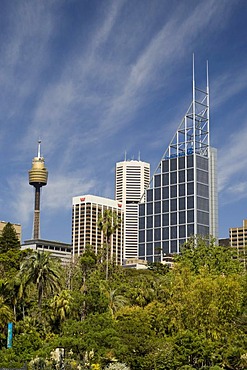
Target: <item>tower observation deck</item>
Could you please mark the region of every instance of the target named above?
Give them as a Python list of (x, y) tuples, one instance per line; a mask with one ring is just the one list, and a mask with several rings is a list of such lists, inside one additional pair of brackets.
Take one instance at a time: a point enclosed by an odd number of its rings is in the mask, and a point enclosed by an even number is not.
[(35, 192), (34, 211), (33, 228), (33, 239), (39, 239), (40, 237), (40, 191), (41, 187), (47, 185), (48, 173), (47, 169), (45, 167), (45, 162), (44, 157), (41, 156), (41, 142), (39, 139), (38, 144), (38, 150), (37, 157), (34, 157), (32, 163), (32, 167), (30, 171), (29, 169), (29, 184), (35, 187)]

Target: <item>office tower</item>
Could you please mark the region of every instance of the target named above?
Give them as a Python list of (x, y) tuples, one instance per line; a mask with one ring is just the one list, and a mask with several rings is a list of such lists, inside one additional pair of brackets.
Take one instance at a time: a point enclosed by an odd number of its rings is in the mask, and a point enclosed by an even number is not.
[(244, 262), (245, 266), (246, 264), (246, 260), (247, 260), (246, 256), (247, 252), (247, 219), (243, 220), (243, 226), (241, 227), (230, 228), (229, 230), (230, 246), (236, 248), (237, 250), (238, 254)]
[(48, 176), (48, 172), (46, 168), (45, 167), (45, 163), (44, 159), (41, 155), (41, 142), (39, 139), (38, 144), (38, 152), (37, 157), (34, 157), (32, 163), (32, 168), (29, 172), (29, 184), (35, 187), (35, 192), (34, 212), (33, 229), (33, 239), (39, 239), (40, 237), (40, 193), (41, 187), (46, 185), (47, 183)]
[[(123, 209), (122, 204), (118, 201), (92, 195), (84, 195), (82, 196), (73, 197), (72, 202), (72, 249), (73, 259), (77, 256), (81, 255), (87, 246), (92, 246), (95, 253), (101, 252), (105, 241), (102, 231), (98, 227), (98, 217), (106, 210), (111, 210), (112, 212), (116, 212), (117, 216), (123, 220)], [(118, 264), (122, 264), (123, 248), (123, 221), (111, 238), (110, 253), (110, 259)]]
[(142, 195), (148, 186), (150, 179), (150, 164), (139, 160), (125, 160), (116, 164), (115, 187), (115, 199), (123, 203), (124, 213), (124, 244), (123, 259), (134, 258), (138, 258), (138, 206)]
[(207, 74), (207, 85), (205, 90), (199, 89), (195, 86), (194, 69), (193, 62), (193, 95), (191, 104), (155, 171), (146, 194), (145, 203), (140, 204), (139, 209), (139, 258), (151, 261), (163, 261), (165, 255), (180, 252), (180, 247), (191, 235), (201, 235), (207, 237), (211, 235), (217, 238), (217, 219), (218, 215), (217, 208), (217, 187), (216, 150), (210, 147), (209, 104), (208, 70)]

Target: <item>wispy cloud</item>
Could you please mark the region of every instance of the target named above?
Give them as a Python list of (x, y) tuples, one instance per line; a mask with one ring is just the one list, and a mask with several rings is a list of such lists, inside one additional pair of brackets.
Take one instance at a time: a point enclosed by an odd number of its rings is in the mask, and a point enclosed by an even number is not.
[(219, 161), (218, 165), (219, 171), (219, 192), (226, 192), (228, 191), (232, 193), (233, 189), (238, 190), (237, 193), (242, 192), (244, 182), (242, 177), (246, 177), (247, 160), (247, 156), (245, 154), (246, 150), (247, 134), (247, 121), (244, 125), (242, 124), (238, 131), (232, 133), (229, 137), (224, 146), (220, 148), (219, 153)]
[(245, 64), (244, 66), (239, 68), (237, 71), (231, 68), (227, 73), (226, 71), (220, 75), (215, 78), (212, 83), (211, 95), (212, 97), (211, 102), (212, 100), (212, 107), (218, 107), (223, 104), (226, 104), (229, 100), (245, 90), (247, 86), (247, 69)]

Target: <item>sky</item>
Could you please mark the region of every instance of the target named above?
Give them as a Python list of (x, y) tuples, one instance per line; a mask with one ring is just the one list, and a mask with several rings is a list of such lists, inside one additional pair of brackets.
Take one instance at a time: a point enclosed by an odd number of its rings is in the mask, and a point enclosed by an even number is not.
[(32, 238), (34, 190), (28, 183), (28, 172), (31, 168), (33, 157), (37, 155), (37, 141), (41, 138), (41, 153), (44, 157), (49, 174), (47, 186), (42, 188), (41, 201), (41, 238), (71, 243), (72, 196), (90, 194), (114, 198), (115, 164), (127, 155), (127, 159), (139, 159), (149, 162), (153, 173), (192, 101), (192, 55), (195, 55), (196, 86), (204, 89), (206, 85), (206, 60), (209, 64), (211, 145), (218, 148), (219, 229), (219, 237), (227, 237), (229, 227), (241, 226), (243, 219), (247, 217), (247, 155), (244, 154), (247, 146), (247, 0), (23, 0), (1, 0), (0, 27), (0, 162), (1, 175), (0, 196), (0, 220), (22, 224), (22, 241)]

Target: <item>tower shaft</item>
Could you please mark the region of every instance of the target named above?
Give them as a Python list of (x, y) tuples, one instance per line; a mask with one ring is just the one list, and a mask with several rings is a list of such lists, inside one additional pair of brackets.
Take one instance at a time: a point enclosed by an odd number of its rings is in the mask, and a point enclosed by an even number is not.
[(40, 237), (40, 186), (35, 186), (35, 198), (34, 211), (33, 228), (33, 239), (39, 239)]

